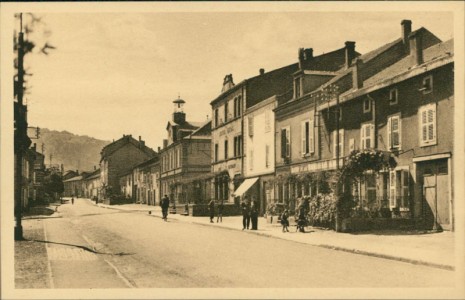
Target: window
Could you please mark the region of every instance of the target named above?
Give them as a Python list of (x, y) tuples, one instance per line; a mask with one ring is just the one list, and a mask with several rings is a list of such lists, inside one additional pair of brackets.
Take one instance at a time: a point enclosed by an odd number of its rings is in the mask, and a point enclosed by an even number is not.
[(423, 81), (423, 85), (421, 89), (420, 90), (424, 93), (422, 94), (427, 94), (432, 92), (433, 90), (433, 78), (430, 74), (430, 76), (424, 78)]
[(229, 114), (228, 109), (228, 103), (227, 100), (224, 106), (224, 122), (227, 122), (228, 120), (228, 112)]
[(363, 102), (363, 112), (366, 113), (370, 112), (371, 110), (371, 99), (369, 98), (365, 98)]
[(270, 148), (269, 145), (266, 145), (265, 148), (265, 166), (267, 169), (270, 165), (270, 159), (269, 161), (270, 155), (270, 150), (269, 152)]
[(302, 140), (301, 147), (302, 145), (301, 151), (303, 157), (307, 154), (315, 152), (314, 151), (314, 131), (313, 120), (309, 121), (305, 121), (301, 123), (301, 134)]
[(374, 125), (372, 124), (363, 124), (361, 128), (361, 146), (360, 144), (361, 149), (367, 149), (374, 148)]
[(253, 154), (254, 152), (252, 148), (249, 152), (249, 170), (253, 170)]
[(215, 127), (219, 126), (219, 120), (218, 109), (217, 107), (214, 111), (214, 117), (215, 123)]
[(360, 192), (360, 197), (361, 203), (363, 207), (367, 207), (367, 204), (372, 203), (376, 201), (376, 176), (373, 172), (369, 174), (365, 174), (362, 179), (361, 181)]
[(265, 112), (265, 133), (270, 132), (271, 130), (271, 110), (267, 109)]
[(242, 97), (239, 95), (238, 97), (234, 98), (234, 117), (236, 118), (240, 116), (241, 116), (241, 105)]
[(284, 158), (289, 158), (290, 156), (290, 127), (286, 127), (288, 128), (282, 128), (281, 131), (281, 157)]
[(295, 98), (299, 98), (301, 95), (301, 78), (299, 77), (300, 78), (296, 78), (294, 82), (295, 82), (295, 87), (294, 85), (295, 91)]
[(336, 154), (338, 149), (339, 149), (339, 158), (340, 158), (344, 156), (344, 131), (345, 130), (341, 129), (339, 131), (339, 144), (337, 144), (337, 138), (336, 131), (333, 131), (333, 146), (334, 144), (333, 153), (333, 157), (336, 158)]
[(237, 136), (235, 137), (234, 138), (234, 156), (236, 157), (241, 156), (242, 152), (242, 136)]
[(409, 185), (410, 177), (408, 168), (407, 169), (399, 170), (390, 171), (390, 177), (389, 202), (390, 208), (399, 208), (404, 211), (409, 210), (410, 204)]
[(218, 161), (219, 145), (217, 144), (215, 144), (214, 155), (214, 161), (216, 162)]
[(398, 103), (398, 93), (397, 89), (391, 89), (389, 92), (389, 103), (390, 105), (394, 105)]
[(400, 116), (393, 116), (388, 118), (387, 128), (388, 148), (389, 149), (400, 149), (401, 147), (401, 121)]
[(178, 167), (182, 166), (181, 165), (181, 148), (179, 148), (178, 151)]
[(224, 143), (224, 159), (227, 159), (228, 157), (228, 140), (225, 140)]
[(249, 137), (252, 137), (254, 133), (254, 121), (253, 116), (249, 116), (251, 117), (248, 117), (248, 133)]
[(420, 109), (420, 116), (419, 120), (420, 122), (420, 146), (427, 146), (436, 144), (437, 140), (436, 139), (436, 104), (431, 104), (426, 106), (425, 106)]

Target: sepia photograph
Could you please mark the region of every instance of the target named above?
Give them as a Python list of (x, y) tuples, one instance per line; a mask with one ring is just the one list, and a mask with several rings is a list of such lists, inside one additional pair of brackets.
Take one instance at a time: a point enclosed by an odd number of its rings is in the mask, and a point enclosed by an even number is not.
[(1, 299), (464, 299), (464, 143), (464, 4), (460, 2), (264, 2), (224, 2), (6, 3), (1, 5), (1, 283)]

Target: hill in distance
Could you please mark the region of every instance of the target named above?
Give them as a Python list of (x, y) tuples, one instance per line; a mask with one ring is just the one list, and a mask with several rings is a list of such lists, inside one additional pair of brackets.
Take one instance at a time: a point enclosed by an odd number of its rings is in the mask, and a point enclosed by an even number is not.
[(32, 143), (37, 143), (37, 151), (45, 155), (45, 162), (47, 166), (51, 164), (64, 165), (64, 170), (80, 170), (78, 172), (94, 170), (94, 166), (99, 169), (100, 153), (102, 148), (110, 143), (110, 141), (105, 141), (86, 136), (75, 135), (75, 134), (65, 131), (58, 131), (41, 128), (39, 139), (32, 139)]

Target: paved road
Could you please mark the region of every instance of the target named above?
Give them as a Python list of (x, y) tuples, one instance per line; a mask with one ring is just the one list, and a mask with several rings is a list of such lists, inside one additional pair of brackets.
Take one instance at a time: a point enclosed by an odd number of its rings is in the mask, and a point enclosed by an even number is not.
[(94, 288), (117, 287), (151, 288), (160, 287), (240, 287), (251, 288), (274, 287), (280, 288), (305, 287), (440, 287), (453, 285), (454, 272), (316, 247), (278, 239), (250, 234), (246, 232), (185, 223), (173, 219), (167, 222), (146, 213), (127, 212), (96, 207), (87, 200), (77, 199), (74, 205), (66, 204), (59, 207), (61, 218), (52, 218), (45, 220), (47, 246), (54, 288)]

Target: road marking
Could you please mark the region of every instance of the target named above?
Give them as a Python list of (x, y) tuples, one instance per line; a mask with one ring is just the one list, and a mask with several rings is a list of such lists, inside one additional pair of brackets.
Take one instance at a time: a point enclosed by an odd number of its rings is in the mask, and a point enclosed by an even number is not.
[[(118, 268), (109, 261), (106, 259), (102, 257), (103, 260), (112, 268), (113, 268), (119, 278), (130, 288), (136, 288), (136, 286), (134, 282), (132, 282), (121, 273)], [(98, 250), (96, 247), (98, 243), (94, 242), (84, 235), (81, 235), (81, 236), (95, 251), (99, 251)]]
[[(47, 254), (47, 266), (50, 284), (50, 288), (54, 289), (54, 285), (52, 271), (48, 249), (48, 244), (45, 244), (45, 246)], [(47, 235), (46, 224), (47, 223), (43, 222), (44, 232), (44, 237), (45, 241), (48, 241)]]
[(113, 268), (119, 278), (130, 288), (136, 288), (136, 287), (135, 283), (131, 283), (131, 281), (124, 276), (118, 269), (118, 268), (109, 261), (107, 259), (103, 258), (103, 259), (109, 266)]

